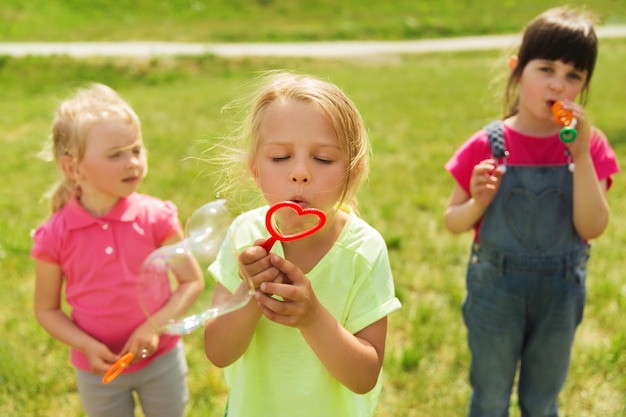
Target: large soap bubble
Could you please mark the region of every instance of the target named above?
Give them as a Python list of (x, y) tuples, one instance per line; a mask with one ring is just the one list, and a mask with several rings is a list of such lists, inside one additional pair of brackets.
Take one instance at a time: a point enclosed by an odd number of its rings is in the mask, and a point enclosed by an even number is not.
[[(143, 263), (138, 280), (138, 293), (140, 302), (148, 317), (159, 331), (169, 334), (187, 334), (196, 329), (202, 327), (208, 320), (244, 307), (254, 293), (252, 282), (244, 278), (242, 286), (234, 293), (217, 303), (213, 299), (216, 281), (207, 271), (208, 266), (213, 262), (221, 246), (232, 218), (226, 206), (226, 200), (218, 200), (204, 205), (195, 211), (189, 219), (186, 229), (186, 238), (173, 245), (164, 246), (154, 251)], [(162, 324), (164, 311), (163, 307), (181, 284), (177, 277), (189, 272), (195, 263), (201, 268), (205, 282), (204, 290), (188, 311), (177, 316), (167, 317), (166, 324)], [(158, 313), (160, 319), (156, 319)]]

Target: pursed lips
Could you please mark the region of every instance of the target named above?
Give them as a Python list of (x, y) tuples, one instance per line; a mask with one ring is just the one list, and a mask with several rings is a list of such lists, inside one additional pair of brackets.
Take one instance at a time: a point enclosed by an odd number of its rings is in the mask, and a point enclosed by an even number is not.
[(307, 204), (308, 205), (306, 201), (302, 198), (301, 197), (297, 197), (295, 198), (290, 199), (287, 201), (290, 201), (294, 203), (299, 205), (302, 208), (306, 208)]

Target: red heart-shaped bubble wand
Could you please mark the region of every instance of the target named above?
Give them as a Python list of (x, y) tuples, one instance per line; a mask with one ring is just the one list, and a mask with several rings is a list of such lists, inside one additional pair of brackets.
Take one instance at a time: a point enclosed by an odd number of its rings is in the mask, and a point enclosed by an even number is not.
[[(269, 252), (276, 241), (286, 242), (295, 240), (309, 236), (322, 228), (326, 221), (326, 216), (324, 212), (318, 209), (312, 208), (303, 209), (297, 204), (291, 201), (284, 201), (272, 205), (268, 211), (265, 219), (266, 227), (271, 236), (260, 245)], [(300, 216), (305, 216), (312, 215), (317, 217), (318, 219), (317, 223), (312, 227), (297, 233), (289, 235), (284, 235), (277, 231), (274, 227), (272, 220), (273, 215), (281, 208), (289, 208), (295, 211)]]

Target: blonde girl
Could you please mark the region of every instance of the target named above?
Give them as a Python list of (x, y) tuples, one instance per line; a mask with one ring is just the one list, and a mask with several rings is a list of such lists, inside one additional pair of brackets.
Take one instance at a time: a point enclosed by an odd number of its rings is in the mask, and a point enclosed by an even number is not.
[[(175, 204), (135, 192), (147, 173), (148, 167), (139, 118), (129, 105), (113, 90), (105, 85), (94, 84), (77, 92), (75, 96), (62, 102), (53, 121), (50, 149), (62, 176), (51, 192), (51, 217), (35, 231), (31, 254), (36, 263), (34, 306), (36, 318), (48, 333), (71, 348), (71, 362), (75, 370), (78, 389), (85, 413), (91, 417), (133, 417), (135, 405), (132, 393), (136, 392), (146, 417), (182, 417), (188, 395), (185, 378), (187, 367), (182, 345), (178, 337), (160, 334), (154, 329), (169, 318), (184, 311), (203, 289), (203, 278), (193, 258), (176, 273), (182, 284), (149, 322), (138, 298), (136, 282), (143, 260), (158, 247), (178, 241), (183, 237)], [(134, 354), (135, 360), (118, 378), (106, 385), (102, 383), (102, 376), (121, 355), (129, 352)], [(72, 314), (66, 314), (62, 308), (62, 287)]]
[[(268, 204), (240, 215), (231, 227), (222, 249), (210, 270), (221, 284), (215, 296), (219, 299), (238, 289), (242, 276), (252, 279), (257, 292), (245, 308), (207, 323), (205, 330), (205, 352), (210, 361), (220, 367), (224, 367), (229, 389), (227, 416), (372, 416), (380, 393), (388, 314), (401, 307), (396, 297), (385, 243), (380, 234), (356, 214), (356, 191), (368, 173), (369, 142), (361, 116), (352, 102), (337, 86), (314, 77), (284, 72), (267, 74), (251, 106), (243, 131), (247, 169)], [(259, 245), (268, 235), (264, 222), (268, 206), (281, 201), (293, 201), (302, 208), (317, 208), (327, 213), (328, 221), (320, 231), (301, 240), (277, 243), (269, 253)], [(274, 220), (279, 228), (288, 233), (299, 230), (298, 215), (278, 212)]]

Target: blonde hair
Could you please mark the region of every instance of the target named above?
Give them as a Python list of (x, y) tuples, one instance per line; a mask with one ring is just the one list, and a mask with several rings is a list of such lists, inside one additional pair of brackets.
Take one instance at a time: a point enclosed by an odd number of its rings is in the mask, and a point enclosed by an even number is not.
[(223, 182), (222, 193), (238, 187), (237, 177), (232, 172), (245, 172), (249, 174), (249, 163), (255, 160), (260, 140), (260, 129), (264, 121), (267, 110), (274, 103), (291, 100), (309, 103), (317, 107), (329, 120), (335, 132), (341, 150), (347, 156), (348, 166), (342, 197), (338, 203), (349, 205), (354, 211), (358, 210), (357, 192), (369, 173), (370, 146), (366, 128), (359, 112), (355, 105), (338, 86), (309, 75), (302, 75), (281, 71), (271, 71), (264, 74), (260, 79), (262, 83), (253, 96), (248, 105), (248, 112), (239, 128), (235, 139), (237, 146), (228, 148), (226, 158), (230, 174), (226, 174), (227, 180)]
[(139, 118), (127, 102), (122, 99), (112, 88), (102, 84), (94, 83), (87, 87), (79, 89), (74, 96), (62, 102), (57, 111), (51, 127), (51, 136), (44, 151), (44, 156), (54, 161), (61, 172), (62, 177), (55, 183), (47, 195), (50, 200), (50, 211), (54, 213), (64, 207), (77, 192), (77, 186), (73, 180), (63, 173), (61, 166), (62, 157), (71, 156), (76, 162), (80, 162), (84, 156), (87, 136), (94, 124), (104, 121), (122, 121), (131, 125), (141, 136), (141, 126)]

